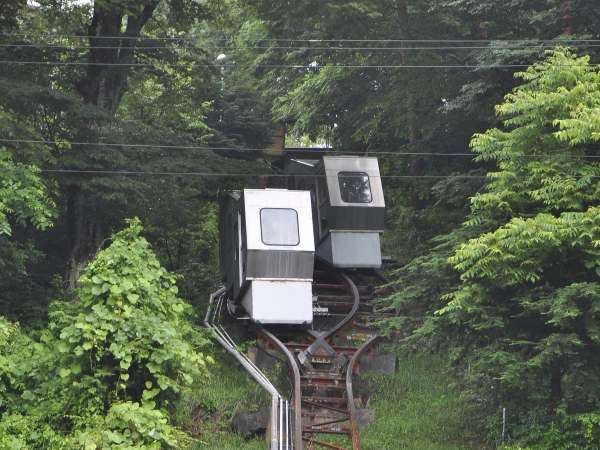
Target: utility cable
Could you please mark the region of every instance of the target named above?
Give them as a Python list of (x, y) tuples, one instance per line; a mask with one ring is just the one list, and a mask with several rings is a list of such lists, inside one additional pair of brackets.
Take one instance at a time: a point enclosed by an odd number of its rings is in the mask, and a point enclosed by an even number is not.
[[(510, 69), (529, 68), (533, 64), (486, 64), (442, 65), (394, 65), (396, 64), (384, 65), (354, 64), (325, 64), (311, 63), (302, 65), (296, 64), (227, 64), (223, 65), (219, 64), (210, 64), (162, 63), (158, 64), (142, 63), (109, 63), (87, 62), (40, 61), (0, 60), (0, 64), (29, 65), (66, 66), (88, 66), (121, 67), (147, 67), (158, 68), (162, 67), (187, 68), (252, 68), (256, 69), (261, 68), (313, 69), (328, 68), (350, 68), (379, 69)], [(553, 65), (553, 67), (581, 67), (580, 65), (574, 64), (563, 64), (559, 65)], [(600, 67), (600, 64), (589, 64), (585, 67)]]
[[(99, 175), (122, 176), (170, 176), (179, 177), (188, 176), (192, 177), (237, 178), (258, 178), (262, 177), (279, 178), (287, 178), (295, 176), (294, 174), (270, 173), (239, 173), (217, 172), (197, 172), (193, 171), (187, 172), (161, 171), (123, 170), (83, 170), (58, 168), (60, 169), (39, 169), (40, 173), (71, 175)], [(454, 175), (388, 175), (370, 176), (370, 178), (391, 179), (490, 179), (485, 175), (463, 175), (458, 174)], [(600, 175), (584, 175), (568, 176), (565, 177), (576, 179), (600, 179)], [(0, 172), (15, 172), (22, 171), (22, 168), (0, 168)], [(320, 174), (309, 175), (315, 178), (326, 178), (326, 175)]]
[[(12, 139), (0, 138), (0, 142), (9, 143), (19, 143), (53, 145), (87, 146), (108, 147), (142, 148), (181, 150), (194, 150), (211, 152), (218, 151), (255, 152), (263, 153), (273, 151), (272, 148), (221, 147), (185, 145), (163, 145), (159, 144), (125, 143), (85, 142), (75, 142), (48, 140), (24, 139)], [(356, 155), (367, 156), (372, 155), (403, 156), (425, 156), (448, 157), (476, 157), (480, 155), (466, 152), (452, 152), (448, 153), (440, 152), (402, 152), (388, 151), (366, 150), (364, 151), (340, 151), (338, 155)], [(570, 157), (576, 159), (600, 159), (600, 155), (547, 154), (543, 155), (529, 154), (523, 154), (518, 157), (537, 158), (547, 158)], [(310, 149), (316, 152), (327, 150), (327, 148), (321, 147), (314, 147)], [(416, 143), (412, 143), (398, 145), (399, 149), (409, 146), (419, 145)], [(336, 156), (336, 152), (330, 151), (329, 155)], [(291, 148), (286, 150), (292, 151), (295, 149)]]
[[(499, 42), (514, 42), (518, 43), (529, 42), (591, 42), (600, 43), (600, 39), (568, 38), (546, 39), (530, 39), (532, 38), (512, 39), (353, 39), (339, 38), (335, 39), (307, 38), (265, 38), (253, 40), (255, 42), (307, 42), (311, 43), (332, 42), (399, 42), (422, 43), (457, 43), (486, 42), (490, 43)], [(197, 36), (163, 37), (141, 36), (129, 36), (123, 35), (101, 36), (77, 35), (54, 33), (6, 33), (0, 33), (0, 36), (11, 37), (29, 37), (34, 36), (42, 38), (47, 38), (51, 37), (58, 38), (91, 39), (133, 40), (194, 41), (205, 39), (207, 37)], [(230, 38), (209, 38), (213, 41), (224, 42), (230, 41)]]
[[(135, 45), (129, 46), (64, 45), (50, 44), (38, 44), (32, 43), (22, 44), (16, 43), (14, 44), (0, 44), (0, 48), (45, 48), (71, 50), (84, 49), (153, 50), (167, 49), (174, 50), (219, 50), (228, 51), (261, 49), (268, 50), (293, 50), (304, 51), (308, 50), (323, 51), (396, 51), (400, 52), (416, 50), (420, 51), (431, 50), (439, 51), (462, 50), (523, 50), (530, 49), (534, 50), (549, 49), (555, 48), (563, 44), (559, 43), (551, 44), (534, 44), (522, 46), (515, 45), (507, 46), (494, 45), (486, 46), (446, 46), (392, 47), (330, 47), (288, 46), (213, 46), (209, 47), (197, 46), (139, 46)], [(567, 46), (571, 48), (595, 48), (600, 47), (600, 44), (576, 44)]]
[[(67, 169), (61, 168), (59, 169), (39, 169), (39, 172), (48, 174), (95, 175), (109, 175), (132, 176), (148, 175), (155, 176), (183, 176), (198, 177), (231, 178), (256, 178), (263, 177), (286, 178), (294, 176), (294, 174), (268, 173), (239, 173), (217, 172), (197, 172), (193, 171), (189, 172), (155, 171), (127, 170), (89, 170)], [(486, 176), (464, 175), (384, 175), (374, 176), (374, 175), (369, 178), (394, 179), (443, 179), (450, 178), (483, 179), (487, 178)], [(1, 168), (0, 171), (18, 171), (23, 169), (17, 168), (13, 169), (9, 168)], [(310, 177), (325, 178), (325, 175), (314, 174)]]

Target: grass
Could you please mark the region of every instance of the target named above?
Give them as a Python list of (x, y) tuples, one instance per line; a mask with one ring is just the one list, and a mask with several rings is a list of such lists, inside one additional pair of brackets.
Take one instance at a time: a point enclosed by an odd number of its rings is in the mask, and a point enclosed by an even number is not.
[(440, 356), (428, 354), (406, 357), (399, 360), (397, 373), (388, 376), (378, 375), (367, 375), (368, 383), (375, 392), (371, 400), (371, 407), (375, 409), (375, 421), (360, 434), (364, 450), (398, 450), (402, 449), (421, 450), (466, 450), (483, 448), (472, 444), (474, 434), (468, 427), (468, 410), (458, 394), (451, 386), (451, 377), (448, 373), (444, 359)]
[[(367, 374), (365, 378), (373, 394), (369, 406), (375, 410), (375, 421), (361, 432), (362, 450), (464, 450), (483, 449), (482, 445), (473, 444), (474, 432), (468, 428), (469, 416), (467, 407), (451, 384), (452, 379), (447, 370), (444, 357), (429, 354), (400, 358), (397, 372), (392, 375)], [(231, 431), (231, 418), (236, 408), (257, 406), (265, 403), (266, 398), (260, 389), (231, 358), (224, 354), (216, 354), (217, 364), (213, 370), (213, 376), (198, 386), (179, 403), (176, 415), (180, 426), (195, 435), (197, 440), (192, 450), (208, 449), (221, 450), (263, 450), (267, 447), (264, 435), (249, 441)], [(348, 440), (329, 438), (324, 440), (348, 446)]]
[(233, 432), (231, 428), (231, 419), (235, 411), (239, 408), (254, 408), (265, 404), (266, 398), (262, 390), (230, 356), (223, 351), (217, 350), (215, 357), (216, 362), (211, 371), (211, 376), (194, 387), (191, 392), (185, 394), (175, 407), (175, 421), (179, 427), (191, 434), (196, 440), (191, 450), (209, 449), (220, 450), (264, 450), (266, 446), (266, 440), (264, 436), (249, 440), (245, 440), (242, 436)]
[(265, 450), (267, 446), (265, 437), (250, 440), (246, 440), (241, 436), (230, 431), (228, 432), (216, 432), (202, 437), (193, 448), (195, 450), (205, 449), (224, 450)]

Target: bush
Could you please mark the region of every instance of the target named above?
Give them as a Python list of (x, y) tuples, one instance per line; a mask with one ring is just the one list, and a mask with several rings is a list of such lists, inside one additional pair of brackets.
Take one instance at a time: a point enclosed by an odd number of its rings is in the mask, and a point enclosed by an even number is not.
[(106, 417), (97, 417), (92, 420), (92, 424), (82, 431), (76, 433), (75, 442), (86, 450), (91, 450), (108, 448), (115, 449), (145, 449), (182, 448), (190, 439), (182, 432), (174, 428), (168, 424), (168, 418), (162, 411), (154, 409), (151, 404), (140, 404), (132, 402), (123, 402), (112, 405)]
[(77, 381), (89, 375), (101, 380), (111, 393), (110, 401), (142, 401), (155, 400), (157, 405), (161, 405), (183, 387), (191, 384), (194, 378), (202, 375), (210, 358), (197, 350), (209, 341), (191, 326), (191, 307), (177, 297), (176, 277), (161, 267), (147, 241), (140, 236), (141, 226), (137, 219), (131, 221), (128, 228), (116, 234), (111, 245), (99, 253), (81, 278), (78, 293), (79, 301), (74, 313), (61, 308), (51, 314), (58, 337), (56, 347), (65, 361), (57, 372), (61, 378)]
[(28, 360), (31, 355), (31, 341), (21, 330), (18, 324), (10, 322), (0, 316), (0, 413), (7, 409), (15, 400), (19, 400), (19, 396), (23, 387), (23, 378), (25, 370), (23, 361)]
[(597, 450), (600, 446), (600, 414), (595, 413), (577, 414), (569, 414), (564, 411), (559, 410), (555, 421), (548, 426), (533, 431), (524, 442), (532, 448), (541, 448), (551, 450)]
[(64, 437), (54, 431), (46, 424), (32, 416), (26, 416), (18, 414), (5, 414), (0, 421), (0, 450), (44, 450), (48, 449), (55, 450), (66, 450), (70, 448)]
[(176, 277), (162, 268), (146, 240), (140, 236), (142, 229), (140, 222), (134, 218), (126, 229), (114, 235), (110, 246), (98, 253), (94, 261), (89, 264), (76, 292), (76, 301), (56, 302), (51, 305), (49, 325), (36, 342), (25, 336), (16, 325), (0, 318), (0, 415), (0, 449), (125, 448), (183, 448), (186, 444), (185, 435), (170, 425), (165, 407), (195, 380), (202, 379), (212, 358), (199, 351), (210, 341), (192, 325), (192, 308), (177, 296)]

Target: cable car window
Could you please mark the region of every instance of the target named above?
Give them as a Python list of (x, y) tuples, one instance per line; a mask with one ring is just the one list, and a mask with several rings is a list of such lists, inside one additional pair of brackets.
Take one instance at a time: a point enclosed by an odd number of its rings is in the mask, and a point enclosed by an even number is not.
[(260, 210), (261, 236), (262, 242), (266, 245), (295, 246), (299, 244), (299, 235), (298, 214), (294, 209), (278, 208), (264, 208)]
[(372, 199), (369, 177), (365, 172), (340, 172), (338, 175), (339, 184), (342, 201), (349, 203), (371, 203)]

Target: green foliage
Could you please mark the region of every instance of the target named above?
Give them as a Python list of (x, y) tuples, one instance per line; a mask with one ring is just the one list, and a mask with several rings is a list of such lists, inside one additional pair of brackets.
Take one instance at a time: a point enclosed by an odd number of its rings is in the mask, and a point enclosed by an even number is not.
[(64, 437), (54, 431), (43, 421), (31, 416), (27, 416), (19, 414), (6, 414), (1, 416), (0, 425), (0, 450), (25, 450), (38, 449), (67, 450), (71, 447)]
[(84, 431), (77, 432), (74, 439), (83, 449), (89, 450), (109, 448), (114, 449), (149, 449), (158, 450), (162, 448), (184, 448), (192, 441), (182, 432), (171, 427), (168, 423), (168, 416), (163, 412), (154, 408), (148, 403), (123, 402), (113, 404), (105, 417), (98, 417), (87, 423)]
[(58, 350), (63, 356), (66, 362), (58, 373), (60, 377), (78, 379), (91, 375), (100, 379), (105, 387), (118, 399), (140, 401), (155, 399), (159, 405), (171, 394), (179, 392), (181, 386), (188, 385), (205, 370), (209, 358), (195, 350), (208, 342), (191, 327), (189, 320), (189, 306), (177, 297), (176, 278), (161, 267), (145, 239), (140, 236), (141, 226), (139, 220), (131, 220), (128, 228), (114, 235), (111, 245), (97, 255), (80, 281), (78, 292), (79, 303), (74, 314), (54, 313), (51, 327), (59, 330)]
[[(579, 117), (592, 117), (600, 112), (600, 73), (585, 57), (579, 58), (564, 49), (549, 53), (548, 59), (517, 75), (526, 82), (512, 91), (497, 109), (504, 126), (473, 136), (472, 145), (479, 161), (496, 163), (497, 170), (489, 173), (486, 188), (471, 198), (471, 214), (464, 227), (440, 239), (445, 243), (400, 270), (397, 282), (405, 282), (391, 300), (402, 311), (424, 299), (424, 319), (411, 324), (413, 332), (406, 341), (449, 343), (449, 350), (466, 384), (465, 394), (482, 410), (483, 424), (491, 439), (497, 439), (499, 410), (504, 407), (509, 411), (512, 439), (535, 448), (574, 448), (591, 449), (597, 447), (595, 412), (600, 404), (598, 349), (600, 345), (600, 285), (598, 281), (600, 257), (600, 194), (598, 180), (600, 165), (591, 156), (596, 138), (594, 121), (580, 122)], [(432, 295), (444, 301), (427, 299)]]
[[(45, 229), (51, 225), (53, 203), (47, 195), (45, 187), (39, 176), (39, 169), (32, 165), (25, 165), (14, 161), (11, 155), (5, 147), (0, 146), (0, 235), (11, 235), (11, 226), (9, 222), (9, 217), (22, 224), (30, 220), (37, 229)], [(2, 114), (0, 114), (0, 120), (2, 120)]]
[(469, 223), (478, 223), (487, 219), (502, 219), (515, 215), (545, 211), (580, 210), (597, 201), (599, 193), (596, 178), (600, 173), (600, 166), (596, 161), (584, 159), (590, 150), (589, 145), (596, 140), (592, 121), (584, 128), (578, 125), (581, 114), (593, 115), (600, 103), (597, 91), (600, 84), (600, 74), (589, 65), (589, 57), (577, 58), (568, 51), (558, 51), (551, 54), (545, 62), (537, 64), (518, 76), (527, 82), (506, 96), (505, 102), (497, 107), (498, 114), (503, 120), (507, 131), (492, 129), (482, 134), (476, 134), (471, 143), (479, 161), (495, 161), (499, 170), (488, 174), (489, 182), (486, 191), (472, 198), (473, 216)]
[[(32, 340), (22, 335), (17, 326), (4, 320), (0, 321), (0, 412), (4, 412), (0, 424), (5, 431), (5, 441), (16, 448), (48, 448), (52, 449), (67, 448), (182, 448), (190, 443), (188, 438), (169, 424), (169, 417), (164, 407), (195, 381), (201, 380), (213, 358), (201, 352), (209, 341), (191, 325), (191, 307), (177, 297), (176, 277), (161, 267), (147, 241), (140, 235), (142, 228), (139, 220), (133, 218), (125, 229), (115, 234), (110, 245), (99, 253), (81, 278), (75, 302), (56, 302), (52, 307), (48, 329), (43, 331), (39, 340)], [(32, 424), (40, 424), (33, 435), (23, 433)]]
[[(22, 334), (18, 324), (12, 323), (0, 316), (0, 413), (6, 408), (9, 398), (15, 390), (18, 390), (20, 382), (19, 377), (20, 376), (16, 354), (21, 347), (25, 347), (29, 343), (26, 337)], [(17, 356), (24, 356), (23, 353)]]
[[(83, 170), (121, 170), (163, 172), (264, 172), (267, 168), (255, 153), (221, 149), (217, 155), (194, 147), (261, 148), (270, 144), (273, 118), (288, 122), (301, 141), (331, 142), (338, 150), (399, 152), (379, 160), (385, 175), (477, 175), (494, 166), (487, 188), (474, 198), (467, 228), (457, 228), (481, 183), (456, 177), (440, 182), (429, 179), (386, 179), (387, 230), (384, 250), (405, 265), (393, 274), (398, 291), (391, 306), (399, 315), (392, 325), (412, 345), (453, 343), (450, 353), (469, 382), (469, 391), (491, 418), (506, 403), (522, 431), (551, 424), (554, 409), (564, 408), (568, 418), (591, 412), (597, 403), (596, 384), (597, 223), (598, 165), (582, 156), (593, 155), (598, 138), (598, 76), (585, 59), (557, 52), (548, 63), (522, 75), (523, 86), (510, 94), (494, 119), (492, 105), (516, 84), (510, 69), (458, 70), (383, 68), (379, 65), (524, 64), (538, 60), (551, 40), (568, 31), (581, 38), (596, 37), (599, 13), (597, 1), (514, 1), (508, 9), (503, 2), (466, 0), (329, 2), (168, 0), (139, 13), (155, 3), (141, 0), (81, 2), (15, 0), (0, 4), (0, 28), (17, 34), (1, 36), (0, 59), (40, 61), (39, 65), (3, 64), (0, 68), (0, 137), (59, 143), (2, 143), (0, 161), (0, 312), (24, 326), (0, 325), (11, 336), (2, 347), (0, 373), (2, 409), (12, 447), (51, 446), (53, 432), (74, 449), (73, 433), (87, 433), (96, 446), (108, 446), (102, 433), (110, 431), (123, 437), (128, 431), (117, 418), (136, 414), (163, 430), (164, 411), (149, 406), (171, 407), (176, 394), (206, 367), (192, 365), (205, 338), (192, 331), (189, 306), (178, 312), (181, 297), (202, 302), (217, 281), (215, 202), (218, 190), (247, 184), (251, 181), (190, 177), (101, 176), (39, 172), (35, 167)], [(159, 261), (179, 279), (131, 256), (116, 255), (127, 270), (143, 270), (137, 277), (106, 260), (85, 275), (75, 302), (53, 303), (50, 328), (32, 332), (29, 327), (46, 327), (49, 298), (71, 298), (62, 292), (65, 269), (83, 268), (125, 217), (140, 216)], [(490, 39), (512, 39), (510, 48), (500, 42), (481, 43), (480, 49), (365, 49), (318, 39)], [(478, 161), (443, 155), (462, 153), (474, 131), (490, 129), (472, 139)], [(119, 33), (147, 36), (132, 49), (130, 39), (109, 39)], [(47, 193), (56, 194), (57, 221), (46, 233), (53, 207)], [(144, 445), (146, 425), (138, 423), (139, 443), (123, 441), (126, 446)], [(226, 68), (214, 64), (219, 52), (227, 53)], [(514, 41), (521, 38), (543, 39), (538, 46)], [(107, 70), (101, 62), (122, 62), (119, 70)], [(26, 429), (40, 430), (47, 438), (27, 437)], [(89, 39), (74, 38), (91, 30), (100, 35)], [(120, 49), (93, 49), (100, 41)], [(223, 398), (206, 394), (206, 406)], [(221, 448), (242, 445), (232, 437)], [(107, 422), (112, 405), (123, 405)], [(75, 144), (83, 141), (108, 143), (88, 146)], [(555, 420), (558, 431), (571, 422)], [(195, 386), (197, 398), (208, 387)], [(489, 429), (496, 433), (498, 425), (490, 419)], [(209, 442), (219, 447), (220, 433)], [(280, 41), (285, 37), (308, 41)]]

